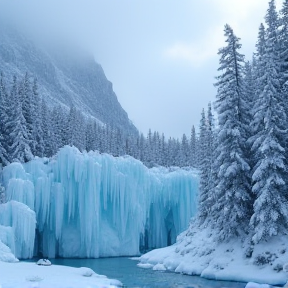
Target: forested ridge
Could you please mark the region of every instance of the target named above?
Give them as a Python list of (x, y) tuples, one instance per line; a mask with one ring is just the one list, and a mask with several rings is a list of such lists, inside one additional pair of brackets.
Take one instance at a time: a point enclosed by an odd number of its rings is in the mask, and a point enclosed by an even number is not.
[(164, 135), (157, 132), (149, 131), (146, 137), (142, 134), (138, 136), (130, 135), (118, 128), (112, 127), (108, 124), (104, 124), (91, 117), (84, 114), (73, 105), (69, 108), (59, 105), (52, 107), (48, 105), (43, 97), (39, 94), (37, 79), (27, 73), (20, 80), (15, 76), (11, 79), (6, 79), (3, 72), (0, 77), (1, 125), (0, 158), (2, 165), (6, 165), (11, 162), (15, 161), (26, 162), (30, 160), (35, 156), (42, 157), (50, 157), (56, 154), (59, 149), (65, 145), (75, 146), (81, 151), (97, 150), (101, 153), (107, 153), (117, 156), (130, 155), (140, 160), (149, 167), (159, 165), (168, 167), (171, 166), (190, 166), (195, 165), (197, 158), (196, 151), (197, 140), (194, 127), (192, 128), (191, 137), (190, 139), (184, 134), (181, 140), (173, 138), (166, 139)]

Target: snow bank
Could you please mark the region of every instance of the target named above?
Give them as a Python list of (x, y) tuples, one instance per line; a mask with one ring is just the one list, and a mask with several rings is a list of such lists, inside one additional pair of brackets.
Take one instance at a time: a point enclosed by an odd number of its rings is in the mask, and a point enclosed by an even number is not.
[(29, 207), (22, 203), (15, 201), (11, 201), (0, 205), (0, 240), (10, 248), (12, 253), (18, 258), (32, 258), (33, 256), (35, 233), (36, 223), (36, 219), (35, 212), (30, 209)]
[[(188, 230), (179, 235), (176, 243), (171, 246), (154, 250), (140, 257), (140, 263), (139, 267), (149, 267), (148, 264), (152, 265), (151, 268), (156, 270), (160, 267), (170, 271), (192, 275), (199, 275), (205, 278), (217, 280), (230, 280), (230, 281), (267, 283), (273, 285), (284, 285), (288, 279), (288, 274), (283, 271), (284, 264), (288, 262), (288, 249), (287, 236), (272, 238), (270, 242), (257, 245), (247, 254), (249, 246), (240, 239), (233, 239), (228, 243), (217, 244), (212, 237), (211, 231), (207, 229), (201, 230), (194, 227), (192, 222)], [(254, 284), (249, 284), (249, 288), (253, 287)]]
[(34, 287), (49, 288), (88, 288), (113, 288), (120, 287), (121, 283), (117, 280), (109, 279), (105, 276), (96, 274), (92, 269), (84, 267), (76, 268), (55, 265), (47, 266), (40, 266), (33, 263), (26, 263), (22, 262), (16, 263), (5, 263), (0, 261), (0, 288), (30, 288)]
[[(14, 255), (11, 251), (11, 249), (0, 240), (0, 261), (7, 262), (17, 262), (19, 261)], [(3, 232), (2, 227), (0, 227), (0, 234), (2, 229)]]
[(244, 287), (247, 288), (270, 288), (271, 286), (267, 284), (261, 284), (250, 282)]
[(80, 153), (76, 148), (64, 147), (53, 160), (37, 158), (27, 164), (13, 163), (3, 169), (3, 178), (7, 199), (23, 202), (36, 212), (37, 218), (37, 249), (42, 252), (44, 257), (52, 258), (56, 256), (69, 257), (96, 257), (134, 255), (139, 254), (139, 244), (144, 248), (162, 247), (175, 242), (176, 236), (188, 226), (190, 218), (196, 213), (198, 178), (196, 172), (176, 169), (172, 172), (166, 169), (148, 169), (141, 162), (129, 157), (122, 157), (116, 158), (106, 154), (102, 155), (96, 152)]

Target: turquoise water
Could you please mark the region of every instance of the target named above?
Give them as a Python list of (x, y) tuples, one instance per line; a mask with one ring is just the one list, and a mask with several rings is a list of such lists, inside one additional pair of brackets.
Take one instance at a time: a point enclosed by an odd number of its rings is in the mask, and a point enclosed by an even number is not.
[(190, 276), (167, 272), (154, 271), (151, 269), (145, 269), (137, 267), (138, 262), (125, 257), (117, 257), (115, 258), (85, 259), (54, 259), (50, 260), (53, 264), (70, 266), (75, 267), (88, 267), (94, 270), (96, 273), (105, 275), (109, 278), (118, 279), (124, 284), (124, 287), (144, 288), (174, 288), (172, 287), (181, 288), (231, 288), (245, 288), (246, 283), (231, 282), (223, 281), (214, 281), (201, 278), (197, 276)]

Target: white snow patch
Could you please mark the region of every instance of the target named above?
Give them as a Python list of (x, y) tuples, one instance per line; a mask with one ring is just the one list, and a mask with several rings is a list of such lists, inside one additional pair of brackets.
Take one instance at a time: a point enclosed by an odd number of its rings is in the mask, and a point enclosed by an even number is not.
[(47, 259), (39, 259), (36, 263), (37, 265), (48, 266), (52, 265), (50, 261)]
[(114, 288), (123, 286), (118, 280), (109, 279), (105, 276), (96, 274), (92, 269), (84, 267), (78, 268), (54, 265), (45, 267), (43, 266), (35, 265), (35, 263), (27, 263), (23, 262), (15, 263), (6, 263), (0, 261), (0, 288), (30, 288), (34, 287), (49, 288), (91, 288)]
[(252, 282), (250, 282), (244, 287), (247, 288), (269, 288), (273, 286), (266, 284), (260, 284)]
[(166, 271), (167, 270), (166, 267), (162, 264), (159, 263), (155, 265), (154, 264), (153, 269), (155, 271)]

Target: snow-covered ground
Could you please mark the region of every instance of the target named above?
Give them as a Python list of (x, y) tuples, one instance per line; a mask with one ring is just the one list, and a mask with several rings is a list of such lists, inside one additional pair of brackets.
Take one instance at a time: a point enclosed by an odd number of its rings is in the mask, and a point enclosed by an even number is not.
[[(138, 266), (144, 268), (151, 268), (155, 270), (165, 270), (192, 275), (199, 275), (205, 278), (219, 280), (229, 280), (243, 282), (247, 282), (251, 281), (264, 284), (267, 283), (273, 285), (284, 285), (288, 279), (288, 273), (283, 272), (283, 265), (288, 262), (288, 246), (287, 237), (274, 237), (270, 242), (261, 244), (251, 247), (240, 239), (235, 239), (227, 243), (216, 244), (209, 229), (200, 230), (191, 226), (187, 230), (178, 236), (177, 243), (171, 246), (154, 250), (147, 253), (141, 256)], [(251, 283), (250, 287), (257, 286)]]
[(0, 288), (37, 288), (35, 287), (44, 288), (97, 288), (112, 288), (121, 287), (122, 283), (117, 280), (109, 279), (105, 276), (96, 274), (92, 269), (84, 267), (76, 268), (64, 266), (52, 265), (51, 266), (37, 265), (36, 263), (20, 262), (15, 257), (8, 246), (6, 246), (0, 239)]
[(56, 265), (46, 266), (40, 266), (35, 263), (20, 262), (16, 263), (9, 263), (0, 261), (0, 288), (32, 288), (36, 287), (43, 288), (89, 288), (114, 288), (123, 286), (118, 280), (109, 279), (105, 276), (96, 274), (92, 269), (83, 267), (77, 268)]

